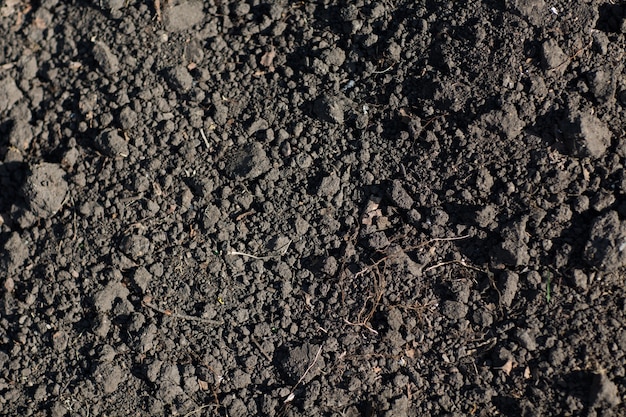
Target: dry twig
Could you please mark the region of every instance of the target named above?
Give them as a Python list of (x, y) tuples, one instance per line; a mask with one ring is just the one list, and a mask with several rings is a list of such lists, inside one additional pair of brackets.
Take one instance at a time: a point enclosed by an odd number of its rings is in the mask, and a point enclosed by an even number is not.
[(151, 303), (153, 297), (149, 296), (145, 296), (142, 301), (143, 305), (157, 312), (173, 318), (177, 318), (185, 320), (195, 321), (209, 324), (214, 325), (220, 325), (224, 324), (223, 321), (202, 318), (200, 317), (182, 314), (175, 313), (168, 309), (163, 309)]

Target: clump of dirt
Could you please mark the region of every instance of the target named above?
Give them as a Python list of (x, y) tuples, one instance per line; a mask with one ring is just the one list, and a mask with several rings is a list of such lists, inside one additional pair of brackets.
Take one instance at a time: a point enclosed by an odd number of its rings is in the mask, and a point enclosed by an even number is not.
[(0, 415), (265, 415), (269, 416), (566, 415), (624, 415), (626, 331), (624, 324), (626, 260), (626, 151), (623, 128), (626, 124), (626, 5), (603, 1), (414, 2), (160, 1), (8, 1), (0, 7), (0, 242)]

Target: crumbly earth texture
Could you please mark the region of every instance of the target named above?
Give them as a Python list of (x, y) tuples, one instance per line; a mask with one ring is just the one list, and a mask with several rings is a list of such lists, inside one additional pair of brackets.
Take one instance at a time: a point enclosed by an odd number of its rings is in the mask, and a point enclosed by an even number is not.
[(0, 414), (31, 416), (446, 416), (543, 415), (625, 416), (626, 376), (626, 3), (618, 1), (517, 0), (468, 2), (397, 0), (373, 2), (257, 0), (235, 1), (109, 1), (6, 0), (0, 10)]

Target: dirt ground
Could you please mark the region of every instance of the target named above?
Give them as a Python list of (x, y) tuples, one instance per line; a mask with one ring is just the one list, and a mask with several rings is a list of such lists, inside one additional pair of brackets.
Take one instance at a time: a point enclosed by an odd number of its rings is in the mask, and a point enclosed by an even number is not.
[(271, 1), (3, 0), (0, 4), (0, 313), (0, 414), (28, 416), (513, 416), (626, 416), (626, 69), (626, 2), (597, 0), (367, 1)]

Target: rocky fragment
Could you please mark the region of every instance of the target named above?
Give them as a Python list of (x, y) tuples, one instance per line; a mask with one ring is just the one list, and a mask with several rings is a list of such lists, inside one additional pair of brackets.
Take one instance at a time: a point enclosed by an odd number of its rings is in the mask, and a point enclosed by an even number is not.
[(339, 177), (333, 172), (328, 175), (324, 176), (318, 187), (317, 194), (323, 197), (331, 197), (338, 193), (340, 189), (341, 185), (341, 181)]
[(96, 293), (93, 299), (94, 305), (97, 311), (103, 313), (111, 310), (116, 299), (128, 302), (127, 299), (129, 292), (128, 288), (119, 281), (113, 280), (107, 284), (105, 288)]
[(175, 364), (164, 364), (160, 370), (160, 375), (158, 381), (158, 396), (168, 403), (172, 402), (177, 396), (184, 394), (184, 393), (180, 384), (181, 381), (179, 369)]
[(391, 185), (391, 189), (389, 193), (389, 196), (394, 204), (398, 207), (406, 210), (410, 210), (414, 203), (413, 199), (404, 188), (400, 180), (394, 180)]
[(340, 98), (327, 95), (323, 95), (316, 100), (313, 107), (314, 113), (322, 120), (333, 123), (340, 124), (344, 124), (344, 103)]
[(188, 1), (184, 1), (172, 6), (165, 7), (163, 11), (163, 19), (166, 30), (170, 32), (179, 32), (189, 29), (203, 21), (204, 17), (203, 4), (201, 1), (192, 0)]
[(13, 146), (21, 151), (25, 151), (29, 148), (33, 138), (33, 133), (32, 128), (28, 122), (23, 120), (17, 119), (14, 124), (9, 135), (9, 143)]
[(246, 145), (232, 154), (229, 159), (225, 167), (227, 175), (232, 178), (243, 179), (254, 179), (265, 173), (271, 169), (271, 163), (261, 143), (255, 142)]
[(595, 219), (592, 225), (589, 238), (585, 246), (584, 253), (584, 259), (592, 266), (605, 269), (607, 271), (613, 271), (625, 265), (626, 265), (626, 222), (620, 221), (617, 211), (609, 211), (609, 212)]
[(136, 261), (150, 253), (150, 240), (144, 236), (133, 234), (125, 237), (122, 241), (120, 248), (124, 254), (128, 256), (132, 259)]
[(604, 69), (600, 68), (592, 71), (587, 74), (587, 78), (589, 85), (591, 91), (599, 102), (610, 102), (614, 100), (616, 91), (617, 82), (617, 78), (612, 74), (621, 72), (621, 68), (615, 69), (612, 71), (609, 69)]
[(119, 62), (116, 56), (105, 43), (99, 41), (94, 43), (92, 52), (95, 60), (103, 71), (107, 74), (113, 74), (119, 71)]
[(122, 381), (126, 378), (120, 366), (110, 363), (100, 363), (95, 370), (93, 377), (95, 381), (105, 394), (110, 394), (116, 391)]
[(542, 24), (547, 9), (544, 0), (512, 0), (511, 5), (523, 16), (528, 19), (529, 22), (534, 25)]
[(447, 300), (442, 303), (442, 314), (446, 317), (451, 320), (459, 320), (465, 317), (468, 312), (468, 308), (467, 304), (462, 303), (458, 301)]
[(589, 401), (591, 405), (591, 408), (611, 408), (621, 404), (620, 394), (617, 385), (612, 381), (608, 377), (603, 371), (594, 376), (591, 388)]
[(573, 154), (580, 157), (585, 157), (600, 158), (605, 154), (610, 144), (611, 136), (611, 132), (604, 122), (599, 119), (592, 113), (575, 111), (570, 113), (568, 119), (561, 123), (561, 128), (567, 145)]
[(505, 271), (500, 278), (500, 288), (501, 298), (500, 300), (503, 305), (507, 307), (510, 307), (513, 301), (518, 290), (519, 276), (515, 273), (511, 271)]
[(501, 110), (496, 110), (489, 113), (485, 116), (486, 123), (496, 129), (503, 133), (506, 138), (512, 139), (518, 136), (522, 131), (525, 125), (523, 121), (519, 118), (517, 110), (515, 106), (506, 104)]
[(95, 148), (103, 154), (109, 157), (127, 157), (129, 154), (129, 150), (128, 143), (118, 134), (116, 130), (110, 129), (102, 132), (95, 138), (94, 143)]
[(506, 226), (502, 229), (501, 236), (503, 240), (499, 248), (496, 249), (495, 256), (498, 261), (506, 265), (518, 266), (527, 264), (530, 259), (530, 257), (527, 244), (529, 239), (525, 229), (526, 229), (527, 218), (523, 217), (521, 220), (512, 223)]
[(0, 265), (1, 266), (0, 270), (6, 271), (10, 275), (14, 274), (23, 265), (24, 261), (28, 258), (29, 254), (28, 248), (25, 242), (23, 241), (18, 233), (13, 232), (4, 245)]
[(16, 102), (20, 100), (23, 96), (22, 91), (18, 88), (14, 79), (10, 77), (6, 77), (0, 80), (0, 112), (6, 111), (11, 109)]
[(167, 80), (173, 89), (180, 93), (184, 93), (190, 90), (193, 84), (193, 78), (187, 69), (183, 66), (179, 66), (171, 67), (167, 72)]
[(303, 375), (311, 363), (316, 362), (311, 368), (302, 383), (306, 383), (315, 377), (325, 366), (322, 355), (318, 355), (320, 347), (311, 343), (306, 342), (302, 345), (288, 349), (285, 356), (280, 363), (281, 369), (284, 373), (287, 379), (296, 383)]
[(62, 206), (68, 191), (68, 185), (64, 178), (65, 173), (59, 165), (51, 163), (42, 163), (32, 167), (22, 187), (22, 194), (28, 204), (31, 213), (38, 218), (48, 218), (54, 215)]
[(563, 51), (558, 44), (556, 40), (552, 39), (545, 40), (541, 46), (542, 66), (545, 71), (557, 71), (560, 73), (564, 72), (568, 65), (569, 58)]
[(134, 284), (144, 292), (146, 291), (152, 278), (152, 274), (144, 267), (142, 266), (135, 271), (133, 275), (133, 280)]
[(136, 122), (137, 124), (138, 117), (137, 113), (129, 107), (127, 106), (120, 111), (119, 118), (119, 122), (121, 126), (124, 130), (128, 130), (135, 126)]

